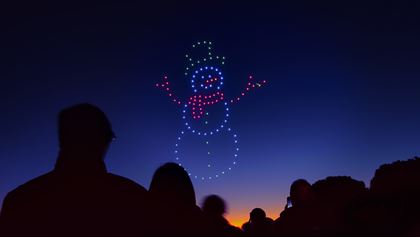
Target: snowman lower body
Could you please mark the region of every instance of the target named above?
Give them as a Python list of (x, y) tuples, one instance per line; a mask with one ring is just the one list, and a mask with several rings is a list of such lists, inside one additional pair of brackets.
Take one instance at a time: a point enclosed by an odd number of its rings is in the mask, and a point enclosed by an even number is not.
[(192, 179), (203, 180), (209, 180), (218, 179), (228, 174), (238, 164), (239, 143), (237, 134), (230, 128), (225, 128), (217, 132), (205, 135), (199, 134), (193, 130), (182, 130), (177, 138), (174, 149), (175, 161), (186, 170)]

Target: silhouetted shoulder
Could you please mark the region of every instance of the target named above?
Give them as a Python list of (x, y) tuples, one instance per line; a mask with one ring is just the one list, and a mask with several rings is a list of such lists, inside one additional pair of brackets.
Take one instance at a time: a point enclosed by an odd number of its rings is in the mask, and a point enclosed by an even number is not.
[(142, 192), (146, 195), (148, 192), (143, 186), (130, 179), (114, 174), (110, 173), (108, 173), (108, 177), (110, 182), (115, 184), (121, 186), (122, 189), (133, 190), (137, 190), (138, 192)]
[(37, 192), (42, 192), (44, 188), (42, 187), (50, 187), (52, 178), (54, 176), (53, 172), (50, 172), (45, 174), (31, 180), (19, 186), (13, 190), (8, 193), (5, 199), (5, 204), (12, 199), (13, 201), (15, 198), (22, 197), (27, 197), (28, 195), (32, 195)]
[[(19, 186), (13, 190), (8, 193), (4, 199), (0, 217), (2, 223), (1, 224), (2, 233), (6, 233), (6, 236), (11, 233), (16, 232), (16, 230), (23, 231), (30, 225), (22, 225), (22, 223), (28, 223), (30, 219), (34, 218), (33, 212), (32, 210), (37, 209), (33, 207), (40, 207), (38, 200), (43, 200), (43, 194), (48, 188), (51, 184), (51, 176), (53, 176), (52, 172), (48, 173), (33, 179)], [(25, 229), (20, 227), (25, 226)], [(20, 234), (16, 234), (17, 236)]]

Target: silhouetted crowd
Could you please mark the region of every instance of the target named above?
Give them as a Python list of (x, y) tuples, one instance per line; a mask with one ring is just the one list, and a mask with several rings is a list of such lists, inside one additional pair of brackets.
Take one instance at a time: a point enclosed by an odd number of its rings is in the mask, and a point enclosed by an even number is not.
[(174, 163), (167, 163), (158, 168), (153, 175), (149, 190), (126, 178), (107, 172), (104, 159), (108, 147), (115, 136), (110, 123), (105, 114), (98, 108), (89, 104), (79, 104), (61, 111), (58, 118), (59, 152), (57, 161), (53, 170), (22, 185), (9, 193), (4, 200), (0, 216), (0, 236), (182, 236), (234, 237), (239, 236), (277, 236), (281, 237), (302, 236), (394, 236), (411, 237), (420, 236), (420, 158), (383, 165), (377, 169), (368, 190), (363, 182), (345, 176), (329, 177), (311, 184), (302, 178), (292, 183), (287, 205), (276, 220), (269, 219), (261, 208), (254, 208), (250, 213), (250, 220), (242, 225), (242, 229), (232, 226), (224, 217), (226, 206), (225, 201), (217, 195), (208, 195), (200, 207), (197, 207), (194, 188), (190, 179), (184, 168)]

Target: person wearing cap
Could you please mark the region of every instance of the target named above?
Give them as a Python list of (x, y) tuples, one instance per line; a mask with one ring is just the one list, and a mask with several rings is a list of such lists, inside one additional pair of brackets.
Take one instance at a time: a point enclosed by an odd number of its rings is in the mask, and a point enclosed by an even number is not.
[(110, 123), (103, 111), (91, 104), (79, 104), (63, 110), (59, 113), (58, 120), (59, 154), (53, 170), (22, 185), (9, 193), (4, 200), (0, 216), (0, 236), (140, 236), (146, 233), (148, 214), (148, 200), (146, 188), (126, 178), (107, 172), (104, 160), (109, 145), (116, 138)]

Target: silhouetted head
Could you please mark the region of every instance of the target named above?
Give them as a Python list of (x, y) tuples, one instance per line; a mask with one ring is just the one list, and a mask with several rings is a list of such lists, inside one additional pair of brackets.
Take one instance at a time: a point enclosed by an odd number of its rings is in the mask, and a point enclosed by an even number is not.
[(250, 222), (254, 222), (253, 223), (257, 222), (261, 222), (265, 221), (266, 217), (266, 214), (264, 210), (260, 208), (254, 208), (250, 213)]
[(184, 168), (179, 165), (175, 163), (167, 163), (157, 169), (154, 174), (151, 182), (149, 190), (152, 196), (155, 200), (164, 204), (168, 204), (178, 206), (195, 206), (196, 202), (194, 189), (191, 181), (187, 173)]
[(94, 153), (103, 157), (109, 144), (115, 137), (109, 121), (104, 112), (97, 107), (87, 103), (85, 104), (79, 104), (65, 109), (60, 112), (58, 118), (58, 129), (60, 150), (65, 152), (88, 153)]
[(225, 201), (220, 197), (216, 195), (210, 195), (206, 197), (202, 205), (203, 211), (205, 214), (213, 216), (221, 216), (226, 212), (226, 208)]
[(307, 181), (303, 179), (298, 179), (292, 183), (290, 190), (290, 195), (291, 201), (293, 206), (299, 206), (303, 204), (305, 204), (311, 201), (313, 197), (312, 189), (311, 184)]

